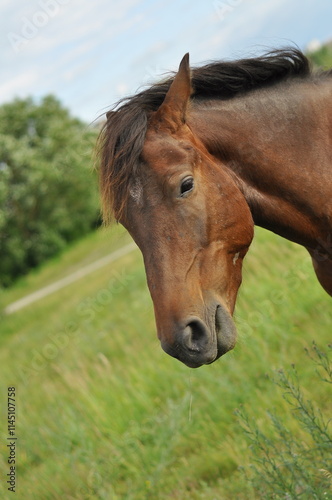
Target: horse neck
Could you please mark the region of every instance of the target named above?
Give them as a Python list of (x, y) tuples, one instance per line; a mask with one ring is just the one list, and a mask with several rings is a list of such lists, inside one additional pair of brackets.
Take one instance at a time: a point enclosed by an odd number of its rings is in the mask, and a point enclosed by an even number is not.
[(332, 77), (325, 84), (321, 84), (313, 93), (312, 84), (299, 83), (278, 88), (261, 90), (245, 96), (224, 101), (199, 102), (192, 108), (188, 122), (193, 131), (202, 141), (210, 153), (222, 163), (221, 168), (226, 167), (242, 191), (251, 210), (255, 223), (280, 235), (310, 248), (314, 248), (318, 238), (324, 238), (332, 229), (327, 221), (332, 220), (332, 189), (330, 180), (332, 143)]

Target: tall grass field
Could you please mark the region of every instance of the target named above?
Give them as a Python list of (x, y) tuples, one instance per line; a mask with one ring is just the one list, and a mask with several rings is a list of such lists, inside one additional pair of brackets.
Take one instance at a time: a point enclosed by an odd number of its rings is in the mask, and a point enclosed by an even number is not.
[[(0, 357), (1, 408), (0, 419), (1, 434), (0, 499), (35, 500), (221, 500), (292, 499), (331, 498), (331, 467), (324, 465), (332, 452), (327, 438), (320, 447), (296, 417), (297, 406), (290, 404), (287, 384), (280, 383), (280, 374), (296, 374), (304, 404), (309, 404), (328, 433), (327, 421), (331, 416), (331, 386), (322, 379), (327, 377), (314, 360), (313, 340), (324, 353), (332, 339), (332, 299), (322, 290), (315, 277), (308, 254), (301, 248), (270, 233), (256, 228), (256, 236), (244, 264), (244, 277), (237, 304), (235, 318), (239, 334), (236, 348), (213, 364), (193, 371), (162, 352), (156, 336), (152, 304), (147, 288), (141, 254), (136, 250), (58, 291), (10, 315), (1, 314)], [(119, 226), (98, 231), (70, 247), (67, 251), (1, 293), (1, 308), (65, 276), (130, 242), (129, 237)], [(15, 387), (15, 474), (15, 492), (8, 490), (9, 457), (7, 387)], [(303, 448), (310, 456), (311, 490), (303, 477), (293, 477), (291, 494), (278, 485), (273, 475), (283, 480)], [(293, 444), (288, 467), (284, 449), (288, 441)], [(267, 448), (274, 466), (266, 464)]]

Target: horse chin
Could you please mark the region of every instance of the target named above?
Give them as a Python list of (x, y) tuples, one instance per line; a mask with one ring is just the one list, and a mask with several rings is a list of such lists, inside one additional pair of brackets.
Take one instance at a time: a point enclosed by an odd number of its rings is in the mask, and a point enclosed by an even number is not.
[(231, 315), (226, 309), (223, 305), (218, 305), (216, 312), (215, 321), (215, 327), (217, 342), (217, 347), (218, 353), (215, 359), (217, 359), (229, 351), (234, 348), (237, 338), (237, 331)]

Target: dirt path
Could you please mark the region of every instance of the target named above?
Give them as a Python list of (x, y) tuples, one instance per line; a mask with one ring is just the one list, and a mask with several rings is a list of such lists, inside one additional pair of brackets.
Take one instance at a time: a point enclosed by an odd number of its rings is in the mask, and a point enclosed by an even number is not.
[(36, 291), (18, 300), (7, 306), (4, 310), (4, 314), (11, 314), (51, 294), (60, 290), (70, 284), (111, 263), (126, 255), (137, 248), (135, 243), (132, 242), (127, 245), (96, 261), (51, 284)]

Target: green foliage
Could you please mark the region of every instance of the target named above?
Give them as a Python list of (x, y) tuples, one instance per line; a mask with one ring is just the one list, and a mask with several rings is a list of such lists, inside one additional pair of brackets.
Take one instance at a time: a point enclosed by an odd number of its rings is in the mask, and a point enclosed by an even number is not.
[[(293, 364), (291, 372), (278, 371), (276, 377), (273, 381), (275, 385), (282, 389), (284, 398), (287, 402), (291, 411), (287, 422), (274, 412), (266, 412), (273, 426), (269, 433), (262, 430), (243, 408), (236, 413), (245, 432), (252, 451), (255, 464), (251, 468), (251, 480), (255, 490), (263, 499), (288, 500), (304, 499), (322, 500), (332, 498), (332, 436), (329, 430), (329, 424), (328, 415), (324, 415), (321, 409), (304, 395), (304, 389), (300, 386), (299, 377)], [(314, 342), (311, 354), (306, 350), (310, 357), (321, 371), (317, 373), (318, 384), (322, 382), (332, 383), (332, 366), (328, 351), (324, 352)], [(299, 426), (293, 425), (292, 419)]]
[(332, 68), (332, 43), (324, 45), (322, 47), (308, 55), (310, 60), (311, 60), (315, 67), (324, 69), (326, 70)]
[(38, 106), (32, 99), (18, 99), (0, 108), (0, 286), (7, 286), (20, 275), (26, 273), (29, 268), (34, 267), (63, 248), (67, 242), (75, 239), (89, 231), (98, 218), (98, 199), (96, 183), (92, 170), (92, 153), (96, 136), (96, 131), (88, 129), (85, 124), (71, 117), (68, 113), (53, 96), (46, 96)]

